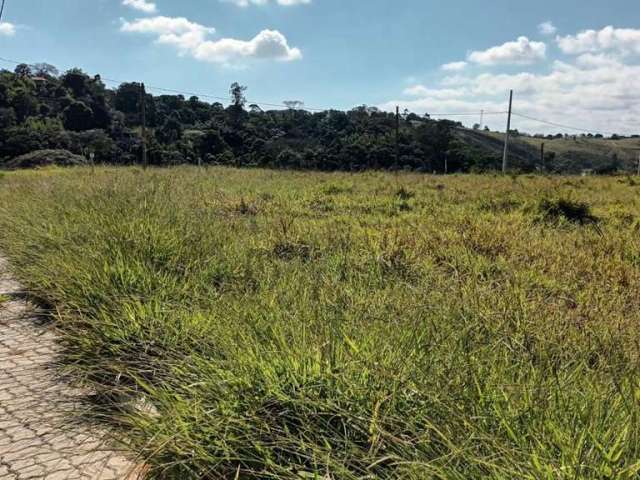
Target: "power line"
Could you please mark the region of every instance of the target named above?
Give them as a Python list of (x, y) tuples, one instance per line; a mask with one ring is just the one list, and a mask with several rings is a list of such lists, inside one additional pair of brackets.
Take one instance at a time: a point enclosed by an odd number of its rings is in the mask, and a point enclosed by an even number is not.
[[(575, 127), (522, 114), (512, 111), (512, 115), (556, 127), (579, 132), (596, 132), (614, 136), (617, 132), (611, 132), (594, 129)], [(193, 92), (163, 87), (147, 86), (147, 90), (170, 93), (222, 101), (228, 101), (230, 97), (203, 93)], [(506, 115), (508, 111), (485, 111), (482, 110), (473, 112), (457, 112), (435, 113), (427, 113), (431, 117), (469, 117), (481, 115)], [(251, 100), (247, 99), (247, 103), (270, 107), (289, 109), (290, 107), (284, 104)], [(37, 65), (6, 58), (0, 57), (0, 62), (2, 62), (18, 65), (24, 64), (33, 67), (37, 67)], [(303, 109), (307, 111), (323, 112), (340, 109), (331, 107), (327, 108), (309, 107), (305, 106)], [(119, 85), (131, 82), (99, 76), (102, 81)], [(0, 18), (5, 5), (6, 0), (2, 0), (0, 8)]]
[(478, 111), (476, 112), (453, 113), (427, 113), (431, 116), (477, 116), (481, 114), (486, 115), (504, 115), (508, 113), (507, 111), (496, 112)]
[[(169, 93), (179, 94), (187, 96), (194, 96), (219, 100), (225, 101), (228, 100), (228, 97), (212, 96), (214, 95), (205, 94), (183, 91), (172, 89), (150, 86), (146, 86), (147, 90), (152, 90)], [(118, 81), (104, 78), (103, 80), (105, 80), (109, 82), (122, 84), (127, 82)]]
[[(229, 96), (222, 96), (203, 93), (185, 91), (181, 90), (162, 87), (147, 86), (147, 90), (153, 90), (177, 94), (181, 94), (187, 96), (195, 96), (199, 97), (225, 101), (229, 100)], [(275, 103), (251, 100), (247, 99), (247, 103), (266, 106), (289, 109), (287, 105), (280, 103)], [(32, 67), (36, 67), (36, 65), (25, 62), (20, 62), (16, 60), (0, 57), (0, 61), (3, 62), (18, 65), (24, 64)], [(131, 82), (104, 77), (100, 76), (101, 80), (111, 83), (118, 84), (131, 83)], [(334, 110), (334, 108), (325, 108), (309, 107), (305, 106), (304, 109), (310, 111), (324, 112), (325, 111)]]
[(513, 112), (512, 115), (552, 126), (580, 132), (585, 133), (597, 132), (609, 135), (615, 135), (615, 132), (611, 132), (603, 131), (595, 129), (589, 129), (570, 126), (558, 123), (537, 118), (526, 115)]
[[(196, 96), (200, 98), (205, 98), (223, 101), (229, 100), (229, 96), (221, 96), (204, 93), (194, 92), (155, 86), (147, 85), (145, 89), (162, 92), (185, 95), (186, 96)], [(462, 116), (478, 116), (480, 111), (475, 112), (459, 112), (437, 113), (429, 113), (431, 117)], [(247, 103), (263, 106), (278, 108), (290, 108), (286, 105), (277, 103), (249, 100), (248, 98)], [(33, 67), (37, 65), (11, 59), (0, 57), (0, 61), (17, 65), (24, 64)], [(102, 81), (118, 85), (131, 82), (100, 76)], [(322, 112), (333, 110), (341, 110), (336, 108), (317, 108), (305, 106), (303, 110)], [(506, 111), (502, 112), (497, 112), (485, 111), (484, 115), (502, 115), (507, 113)]]

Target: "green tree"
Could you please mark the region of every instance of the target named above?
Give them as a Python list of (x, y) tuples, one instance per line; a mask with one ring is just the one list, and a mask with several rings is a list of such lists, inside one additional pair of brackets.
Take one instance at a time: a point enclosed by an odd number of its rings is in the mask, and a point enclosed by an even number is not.
[(38, 103), (35, 97), (29, 91), (24, 88), (19, 88), (13, 95), (11, 103), (15, 112), (18, 123), (22, 123), (29, 117), (37, 114), (38, 110)]
[(245, 93), (247, 89), (247, 86), (242, 86), (235, 81), (230, 88), (231, 103), (228, 109), (231, 122), (236, 126), (240, 124), (245, 113), (244, 108), (246, 101)]
[(201, 158), (205, 158), (209, 155), (218, 155), (228, 150), (229, 148), (225, 141), (217, 130), (209, 129), (200, 138), (198, 142), (197, 149)]
[(0, 129), (4, 129), (15, 126), (16, 122), (16, 116), (14, 110), (11, 108), (0, 108)]
[(17, 65), (14, 71), (15, 75), (19, 77), (30, 77), (32, 76), (32, 72), (31, 67), (27, 64), (22, 63), (24, 64), (21, 64)]
[(175, 112), (168, 117), (163, 125), (157, 132), (157, 137), (160, 142), (167, 144), (175, 143), (182, 138), (183, 130), (182, 124), (180, 120), (180, 116)]
[(136, 83), (123, 83), (118, 88), (115, 95), (114, 104), (116, 109), (125, 114), (125, 121), (127, 125), (140, 125), (139, 113), (140, 85)]
[(59, 73), (58, 69), (54, 66), (47, 63), (38, 63), (33, 66), (36, 76), (43, 77), (58, 77)]
[(63, 111), (63, 123), (65, 128), (72, 131), (82, 131), (91, 129), (93, 125), (93, 111), (83, 102), (74, 102)]
[(80, 99), (86, 95), (88, 91), (88, 83), (90, 79), (81, 69), (71, 69), (62, 76), (62, 85), (70, 91), (76, 99)]

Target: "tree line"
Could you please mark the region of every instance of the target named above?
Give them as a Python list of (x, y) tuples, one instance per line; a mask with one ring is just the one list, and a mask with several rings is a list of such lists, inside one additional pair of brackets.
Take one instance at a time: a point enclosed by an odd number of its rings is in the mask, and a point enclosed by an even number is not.
[(265, 111), (256, 104), (247, 104), (244, 85), (232, 84), (228, 104), (204, 102), (195, 96), (143, 94), (139, 83), (124, 83), (114, 89), (107, 88), (99, 75), (91, 76), (79, 69), (73, 69), (61, 74), (49, 64), (31, 66), (23, 64), (10, 71), (0, 71), (0, 164), (27, 153), (39, 150), (56, 149), (93, 157), (95, 161), (113, 164), (136, 164), (142, 161), (142, 101), (146, 112), (148, 162), (153, 165), (172, 165), (186, 163), (328, 170), (405, 169), (424, 171), (461, 171), (498, 167), (499, 159), (488, 153), (474, 150), (456, 139), (454, 130), (461, 125), (444, 119), (439, 121), (407, 112), (400, 117), (398, 131), (395, 115), (373, 107), (361, 106), (348, 111), (331, 110), (314, 113), (304, 110), (299, 102), (288, 102), (289, 108)]

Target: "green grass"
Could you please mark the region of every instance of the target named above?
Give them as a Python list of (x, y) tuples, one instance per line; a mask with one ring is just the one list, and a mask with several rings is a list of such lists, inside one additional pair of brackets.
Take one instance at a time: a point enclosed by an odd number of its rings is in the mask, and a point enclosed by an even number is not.
[[(64, 348), (65, 366), (79, 381), (96, 389), (102, 402), (92, 419), (112, 427), (118, 438), (148, 462), (151, 478), (206, 479), (633, 479), (640, 473), (640, 338), (640, 189), (625, 179), (473, 176), (436, 177), (407, 174), (334, 174), (186, 168), (147, 171), (115, 168), (10, 172), (0, 179), (0, 248), (10, 259), (15, 273), (34, 294), (54, 306)], [(597, 218), (597, 223), (572, 221), (573, 215)], [(552, 212), (555, 221), (540, 221), (541, 212)]]

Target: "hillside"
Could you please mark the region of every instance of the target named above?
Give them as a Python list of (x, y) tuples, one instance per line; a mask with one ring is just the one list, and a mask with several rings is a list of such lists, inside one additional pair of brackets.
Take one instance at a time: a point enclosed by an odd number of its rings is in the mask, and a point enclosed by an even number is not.
[[(455, 135), (464, 146), (478, 152), (488, 158), (494, 158), (492, 165), (495, 169), (501, 169), (504, 146), (504, 137), (486, 132), (459, 127), (456, 130)], [(536, 169), (539, 155), (531, 146), (526, 143), (516, 140), (511, 143), (509, 159), (510, 158), (511, 167), (527, 171), (532, 171)]]
[[(42, 151), (58, 151), (58, 159), (78, 155), (102, 163), (121, 165), (147, 163), (151, 165), (203, 164), (335, 171), (386, 170), (407, 170), (442, 173), (491, 171), (502, 168), (502, 135), (465, 129), (461, 124), (446, 120), (434, 120), (409, 113), (400, 117), (373, 107), (361, 106), (348, 111), (311, 112), (298, 108), (264, 110), (257, 104), (247, 104), (246, 87), (235, 83), (230, 86), (228, 105), (206, 102), (193, 95), (188, 99), (181, 95), (151, 95), (138, 83), (123, 83), (114, 89), (107, 88), (99, 75), (91, 76), (76, 68), (59, 75), (51, 65), (33, 66), (19, 65), (14, 72), (0, 71), (0, 167), (36, 164), (14, 159)], [(639, 140), (550, 140), (547, 147), (549, 172), (576, 173), (588, 168), (603, 173), (634, 170), (633, 148), (640, 145)], [(539, 141), (522, 136), (512, 141), (510, 168), (529, 173), (540, 169)], [(146, 157), (143, 153), (143, 105), (144, 109)], [(44, 159), (37, 164), (56, 162)]]
[[(640, 138), (623, 138), (619, 139), (572, 136), (565, 138), (540, 138), (522, 135), (511, 136), (511, 142), (510, 154), (516, 162), (532, 163), (539, 169), (541, 162), (541, 146), (544, 142), (545, 158), (545, 170), (552, 172), (579, 173), (585, 169), (592, 169), (597, 172), (625, 171), (630, 172), (636, 171), (640, 149)], [(468, 138), (474, 137), (490, 151), (502, 154), (504, 139), (504, 133), (464, 130)]]

